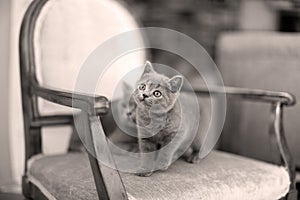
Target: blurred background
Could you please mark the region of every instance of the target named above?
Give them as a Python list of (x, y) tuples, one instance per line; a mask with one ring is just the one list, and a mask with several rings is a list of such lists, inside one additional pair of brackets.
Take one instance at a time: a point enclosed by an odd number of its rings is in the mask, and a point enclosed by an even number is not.
[[(128, 9), (142, 27), (161, 27), (173, 29), (186, 34), (200, 43), (214, 60), (217, 64), (221, 71), (226, 85), (265, 89), (280, 90), (291, 92), (299, 96), (300, 74), (300, 39), (299, 35), (300, 27), (300, 1), (293, 0), (175, 0), (122, 0), (118, 1)], [(20, 92), (18, 54), (18, 36), (22, 17), (31, 0), (0, 0), (0, 109), (0, 191), (16, 192), (20, 191), (21, 176), (23, 171), (24, 159), (24, 142)], [(255, 111), (250, 103), (240, 115), (228, 110), (229, 115), (235, 115), (230, 119), (236, 119), (225, 126), (225, 132), (222, 136), (224, 141), (220, 147), (233, 152), (239, 151), (247, 156), (271, 161), (273, 148), (265, 143), (267, 136), (258, 135), (252, 139), (247, 138), (249, 134), (254, 134), (251, 124), (247, 126), (237, 119), (245, 118), (249, 121), (249, 111), (258, 112), (263, 109), (268, 111), (270, 107), (264, 108), (258, 106)], [(287, 111), (287, 138), (298, 167), (300, 166), (299, 105)], [(151, 61), (172, 66), (180, 72), (188, 65), (184, 60), (169, 53), (157, 50), (150, 50)], [(67, 151), (68, 135), (59, 141), (50, 137), (46, 141), (54, 148), (48, 152)], [(239, 130), (242, 125), (246, 130), (242, 134), (232, 133), (233, 127)], [(184, 70), (187, 76), (192, 76), (193, 72)], [(260, 128), (267, 133), (268, 126)], [(268, 118), (268, 112), (262, 116)], [(233, 144), (234, 140), (239, 142)]]

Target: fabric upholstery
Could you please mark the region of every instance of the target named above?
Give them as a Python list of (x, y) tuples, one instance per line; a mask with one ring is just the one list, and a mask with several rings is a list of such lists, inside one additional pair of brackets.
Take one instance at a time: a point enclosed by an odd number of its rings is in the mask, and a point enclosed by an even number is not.
[[(300, 34), (288, 33), (264, 32), (236, 32), (232, 33), (226, 33), (220, 37), (218, 48), (218, 64), (224, 80), (225, 85), (232, 86), (290, 92), (295, 95), (298, 100), (300, 99), (300, 92), (299, 87), (300, 81), (299, 77), (300, 71)], [(228, 104), (227, 120), (222, 137), (222, 142), (221, 146), (228, 151), (237, 152), (242, 155), (246, 155), (251, 157), (268, 161), (272, 160), (280, 161), (278, 150), (276, 146), (270, 145), (270, 140), (268, 132), (270, 121), (270, 105), (263, 103), (235, 102), (229, 99)], [(290, 107), (284, 110), (284, 124), (287, 141), (295, 160), (297, 166), (300, 167), (300, 150), (299, 146), (300, 136), (299, 132), (300, 128), (299, 120), (300, 112), (300, 104), (298, 103), (294, 107)]]
[[(130, 200), (139, 199), (148, 200), (161, 199), (185, 199), (189, 200), (196, 199), (210, 199), (247, 200), (260, 199), (269, 200), (278, 199), (287, 193), (289, 186), (289, 178), (285, 168), (235, 155), (218, 151), (214, 151), (207, 157), (198, 164), (191, 164), (181, 160), (176, 161), (167, 171), (154, 173), (151, 177), (141, 177), (126, 173), (121, 173), (122, 178)], [(84, 200), (97, 199), (96, 190), (86, 154), (69, 154), (63, 155), (40, 157), (42, 156), (34, 157), (29, 163), (29, 179), (34, 183), (40, 187), (42, 191), (47, 190), (49, 194), (58, 199), (66, 200), (71, 199)]]
[[(35, 40), (36, 62), (38, 73), (38, 79), (45, 85), (61, 89), (69, 90), (73, 91), (77, 76), (80, 71), (82, 65), (94, 49), (110, 38), (121, 33), (138, 28), (136, 21), (125, 7), (115, 0), (54, 0), (48, 2), (43, 9), (37, 22), (35, 33)], [(111, 70), (108, 70), (99, 84), (105, 84), (106, 87), (98, 87), (95, 92), (97, 94), (103, 94), (110, 98), (114, 88), (122, 76), (134, 68), (142, 65), (145, 61), (145, 55), (143, 51), (138, 51), (125, 55), (121, 56), (114, 61), (112, 59)], [(50, 113), (65, 112), (65, 108), (56, 106), (52, 104), (41, 104), (41, 113)], [(132, 42), (144, 43), (141, 35), (136, 35), (136, 41), (129, 41)], [(122, 47), (122, 43), (115, 47), (116, 48)]]
[[(38, 80), (44, 85), (65, 90), (73, 91), (77, 76), (80, 70), (82, 65), (94, 49), (113, 36), (139, 27), (132, 16), (126, 8), (118, 2), (113, 0), (50, 0), (42, 10), (38, 19), (34, 35), (34, 43)], [(142, 51), (136, 51), (122, 56), (112, 63), (109, 70), (102, 76), (103, 78), (98, 84), (95, 94), (102, 94), (106, 96), (110, 99), (114, 91), (114, 88), (122, 76), (134, 68), (143, 64), (145, 60), (145, 53)], [(59, 129), (55, 128), (44, 128), (43, 132), (47, 138), (43, 146), (45, 153), (55, 153), (67, 149), (66, 145), (58, 145), (56, 139), (52, 133), (56, 130), (59, 134), (64, 133), (64, 144), (66, 144), (72, 130), (69, 127), (60, 127)], [(42, 115), (49, 114), (64, 114), (71, 113), (71, 109), (39, 99), (39, 110)], [(142, 42), (141, 35), (136, 35), (136, 41)]]

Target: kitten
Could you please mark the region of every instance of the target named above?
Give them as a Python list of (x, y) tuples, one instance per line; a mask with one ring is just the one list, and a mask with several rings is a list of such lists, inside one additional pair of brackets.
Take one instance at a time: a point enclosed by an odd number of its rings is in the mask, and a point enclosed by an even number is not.
[(122, 90), (123, 94), (122, 97), (111, 102), (110, 110), (105, 116), (101, 116), (101, 120), (102, 126), (106, 135), (112, 143), (124, 150), (131, 152), (138, 152), (137, 141), (137, 130), (135, 120), (133, 122), (132, 118), (133, 114), (135, 116), (136, 107), (136, 103), (131, 98), (133, 89), (125, 82), (121, 82)]
[[(191, 107), (190, 102), (191, 102), (189, 94), (180, 94), (180, 92), (183, 82), (183, 77), (178, 75), (170, 78), (155, 72), (151, 63), (147, 61), (145, 65), (145, 69), (141, 77), (137, 82), (136, 87), (131, 97), (137, 106), (132, 106), (134, 111), (130, 111), (132, 120), (136, 122), (137, 126), (139, 148), (141, 155), (141, 172), (137, 175), (144, 176), (150, 176), (156, 169), (166, 170), (172, 162), (178, 158), (186, 149), (186, 145), (191, 137), (191, 133), (197, 131), (199, 122), (196, 117), (189, 117), (199, 115), (201, 114), (191, 115), (199, 110)], [(193, 148), (193, 152), (187, 159), (188, 161), (193, 163), (199, 161), (200, 140), (197, 136), (195, 142), (192, 146)], [(182, 125), (181, 119), (190, 119)], [(180, 105), (178, 100), (179, 94), (182, 97)], [(197, 127), (189, 125), (197, 123)], [(151, 154), (148, 152), (154, 152)]]

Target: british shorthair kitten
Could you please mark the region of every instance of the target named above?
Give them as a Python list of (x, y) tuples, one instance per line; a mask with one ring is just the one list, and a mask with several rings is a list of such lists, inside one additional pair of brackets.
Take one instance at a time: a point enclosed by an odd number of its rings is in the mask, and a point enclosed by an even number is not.
[[(185, 150), (189, 140), (195, 139), (191, 132), (197, 133), (198, 129), (199, 119), (200, 115), (199, 110), (191, 107), (190, 103), (190, 98), (188, 94), (181, 94), (180, 91), (184, 80), (182, 76), (177, 75), (171, 78), (165, 76), (154, 71), (151, 63), (147, 60), (144, 71), (141, 77), (137, 82), (136, 87), (131, 97), (131, 104), (135, 102), (136, 106), (132, 106), (135, 110), (130, 112), (130, 116), (137, 126), (139, 148), (141, 155), (141, 172), (137, 175), (144, 176), (149, 176), (156, 170), (166, 170), (172, 162), (182, 155)], [(196, 141), (197, 145), (193, 144), (192, 146), (193, 152), (187, 159), (188, 161), (193, 163), (199, 161), (200, 142)], [(193, 126), (189, 124), (197, 124), (197, 127)], [(181, 98), (181, 100), (179, 104), (179, 94)], [(198, 119), (191, 116), (199, 116)], [(182, 123), (182, 120), (187, 120), (186, 122)], [(192, 114), (196, 111), (196, 115)]]

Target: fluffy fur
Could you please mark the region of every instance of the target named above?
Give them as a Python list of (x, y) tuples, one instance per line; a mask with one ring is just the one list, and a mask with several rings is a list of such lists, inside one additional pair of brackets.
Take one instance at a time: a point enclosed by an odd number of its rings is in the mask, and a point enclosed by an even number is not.
[[(170, 165), (174, 161), (183, 155), (188, 162), (192, 163), (196, 163), (200, 161), (199, 154), (202, 143), (210, 122), (210, 98), (201, 97), (196, 103), (200, 110), (194, 107), (193, 100), (191, 94), (180, 91), (184, 79), (180, 76), (176, 76), (171, 79), (161, 74), (155, 72), (150, 62), (146, 62), (144, 72), (139, 80), (138, 80), (134, 89), (125, 83), (123, 83), (123, 97), (119, 100), (112, 103), (112, 109), (115, 114), (113, 118), (111, 113), (102, 118), (102, 123), (106, 133), (110, 133), (110, 140), (125, 150), (133, 152), (140, 152), (141, 158), (140, 173), (137, 175), (144, 176), (150, 176), (154, 170), (166, 170)], [(129, 132), (135, 135), (136, 137), (127, 136), (123, 131)], [(149, 156), (144, 153), (157, 152)], [(166, 147), (164, 151), (155, 151)], [(112, 123), (115, 119), (119, 124)], [(122, 126), (123, 130), (119, 129), (118, 125)], [(192, 134), (197, 132), (196, 137)]]
[[(146, 62), (144, 72), (138, 81), (135, 89), (131, 97), (134, 101), (136, 105), (134, 115), (131, 116), (133, 121), (136, 121), (138, 133), (138, 137), (139, 149), (141, 153), (141, 176), (150, 176), (157, 167), (160, 169), (166, 170), (169, 166), (182, 152), (181, 148), (184, 148), (185, 142), (189, 139), (190, 135), (188, 132), (194, 130), (188, 130), (189, 123), (184, 124), (188, 127), (179, 127), (184, 113), (180, 113), (183, 109), (186, 112), (193, 111), (193, 108), (186, 109), (189, 105), (184, 104), (189, 102), (189, 95), (182, 95), (186, 98), (181, 109), (178, 99), (183, 82), (183, 77), (177, 76), (170, 78), (155, 72), (150, 62)], [(196, 145), (196, 148), (193, 148), (193, 153), (186, 159), (190, 162), (198, 162), (199, 158), (198, 156), (200, 148), (200, 145)], [(147, 157), (145, 153), (154, 152), (167, 145), (169, 147), (164, 151), (157, 151), (157, 153)], [(177, 138), (176, 142), (171, 142), (174, 138), (176, 134), (179, 134), (179, 138)], [(192, 119), (191, 122), (192, 124), (195, 119)], [(158, 161), (163, 163), (157, 163)]]

